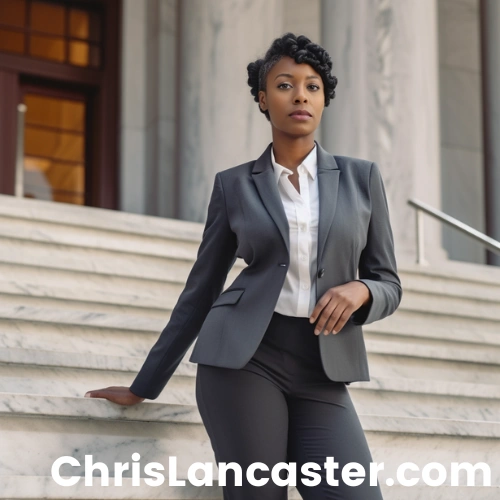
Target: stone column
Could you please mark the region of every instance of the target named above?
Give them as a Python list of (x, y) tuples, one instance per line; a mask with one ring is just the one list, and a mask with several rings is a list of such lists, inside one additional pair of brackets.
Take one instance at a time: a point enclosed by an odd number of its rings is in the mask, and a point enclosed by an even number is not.
[[(482, 69), (483, 109), (485, 184), (486, 210), (486, 230), (489, 236), (500, 241), (500, 144), (498, 139), (500, 135), (500, 36), (498, 29), (500, 18), (500, 3), (496, 0), (480, 0)], [(491, 252), (488, 257), (488, 264), (500, 266), (500, 256)]]
[[(397, 254), (400, 261), (415, 262), (415, 212), (406, 202), (414, 197), (439, 209), (441, 205), (437, 15), (436, 0), (322, 0), (322, 43), (332, 56), (335, 74), (339, 80), (336, 96), (323, 114), (322, 145), (333, 154), (353, 156), (375, 161), (379, 164), (385, 182)], [(425, 248), (427, 261), (433, 261), (447, 258), (441, 244), (441, 224), (425, 216)]]
[(145, 213), (146, 199), (145, 181), (146, 177), (145, 147), (145, 108), (146, 62), (145, 53), (147, 27), (146, 22), (146, 0), (124, 0), (122, 12), (122, 39), (121, 84), (120, 161), (120, 210), (142, 214)]
[(176, 185), (176, 114), (178, 68), (177, 63), (177, 40), (178, 16), (176, 0), (125, 0), (123, 6), (122, 67), (122, 81), (121, 166), (120, 170), (121, 188), (121, 209), (125, 211), (170, 217), (175, 217)]
[(180, 5), (179, 100), (179, 171), (180, 181), (178, 218), (198, 222), (204, 222), (215, 175), (219, 171), (253, 159), (257, 158), (272, 139), (270, 125), (254, 100), (247, 82), (246, 66), (251, 61), (263, 56), (273, 39), (283, 34), (283, 0), (230, 0), (222, 2), (199, 0), (181, 0)]

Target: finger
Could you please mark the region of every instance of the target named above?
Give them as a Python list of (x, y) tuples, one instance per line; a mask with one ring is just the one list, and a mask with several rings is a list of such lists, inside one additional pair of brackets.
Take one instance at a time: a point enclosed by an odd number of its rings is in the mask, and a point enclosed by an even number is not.
[(324, 336), (332, 333), (336, 334), (339, 330), (336, 327), (336, 326), (341, 315), (340, 310), (340, 306), (337, 305), (337, 306), (331, 314), (325, 326)]
[(314, 331), (315, 334), (318, 335), (321, 333), (326, 326), (329, 319), (332, 311), (329, 309), (325, 308), (319, 318)]
[(310, 319), (309, 319), (311, 324), (315, 322), (316, 320), (321, 314), (323, 310), (323, 308), (327, 305), (325, 304), (324, 306), (320, 300), (316, 305), (311, 314)]
[(111, 387), (102, 388), (97, 390), (92, 390), (87, 392), (84, 397), (105, 398), (107, 398), (115, 389), (119, 389), (119, 388), (115, 386), (111, 386)]
[(327, 293), (320, 298), (313, 310), (310, 317), (310, 323), (314, 323), (317, 319), (321, 315), (324, 308), (328, 306), (331, 300), (330, 296), (327, 291)]
[(350, 315), (348, 312), (351, 309), (346, 308), (337, 321), (334, 325), (332, 331), (333, 334), (336, 334), (340, 332), (345, 325)]
[(88, 391), (85, 395), (84, 397), (93, 398), (106, 398), (105, 393), (104, 393), (100, 390), (95, 390), (93, 391)]
[(328, 323), (325, 328), (324, 335), (333, 334), (331, 333), (335, 334), (339, 331), (338, 330), (334, 328), (336, 324), (336, 322), (337, 321), (329, 319)]

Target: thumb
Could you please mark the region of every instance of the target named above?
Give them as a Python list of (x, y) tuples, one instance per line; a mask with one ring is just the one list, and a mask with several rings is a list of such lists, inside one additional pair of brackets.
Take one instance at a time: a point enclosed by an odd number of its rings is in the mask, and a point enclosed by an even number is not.
[(97, 398), (102, 397), (99, 391), (87, 391), (89, 392), (85, 393), (84, 397), (89, 398)]

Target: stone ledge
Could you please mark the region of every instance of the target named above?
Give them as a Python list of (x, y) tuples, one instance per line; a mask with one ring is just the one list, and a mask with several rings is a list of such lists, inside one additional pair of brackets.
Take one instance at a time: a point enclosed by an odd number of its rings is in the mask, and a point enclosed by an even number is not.
[[(149, 318), (145, 316), (114, 312), (93, 312), (92, 310), (18, 305), (2, 305), (0, 309), (0, 320), (20, 321), (59, 325), (71, 325), (81, 327), (95, 327), (107, 329), (153, 333), (160, 333), (169, 320), (171, 309), (165, 307), (166, 313), (164, 318)], [(412, 339), (426, 339), (450, 341), (483, 347), (494, 346), (500, 346), (500, 335), (490, 332), (468, 332), (467, 328), (448, 330), (437, 327), (435, 333), (429, 324), (431, 320), (427, 317), (417, 326), (408, 324), (404, 317), (404, 310), (377, 323), (364, 326), (363, 330), (369, 333), (375, 332), (382, 335), (388, 334), (393, 337), (399, 336), (404, 338), (403, 344), (407, 345)]]
[[(104, 355), (88, 353), (48, 351), (44, 351), (32, 349), (16, 348), (0, 348), (0, 363), (33, 366), (42, 366), (56, 368), (68, 368), (92, 370), (115, 371), (120, 371), (133, 373), (137, 373), (145, 359), (141, 357)], [(180, 363), (174, 375), (181, 376), (187, 376), (194, 377), (196, 374), (196, 364), (189, 362), (186, 358), (190, 355), (192, 348), (190, 348), (186, 354), (185, 359)]]
[(148, 215), (137, 214), (101, 208), (58, 203), (56, 204), (50, 201), (31, 199), (21, 199), (11, 196), (0, 194), (0, 215), (20, 219), (26, 219), (34, 222), (43, 221), (63, 225), (69, 225), (115, 232), (134, 233), (156, 237), (177, 238), (181, 237), (187, 240), (201, 240), (204, 224), (194, 222)]
[(441, 346), (437, 350), (435, 346), (429, 345), (420, 345), (415, 343), (380, 340), (376, 339), (366, 339), (365, 342), (368, 354), (376, 354), (398, 356), (410, 358), (423, 358), (433, 360), (456, 362), (464, 362), (500, 366), (500, 358), (498, 350), (477, 344), (473, 350), (470, 346), (452, 346), (454, 345)]
[[(143, 358), (135, 357), (103, 355), (87, 353), (86, 354), (11, 348), (0, 348), (0, 363), (22, 365), (29, 367), (43, 367), (69, 369), (105, 371), (116, 371), (134, 374), (140, 369), (143, 363)], [(349, 390), (400, 392), (408, 394), (420, 394), (440, 396), (462, 397), (480, 399), (500, 400), (500, 386), (488, 384), (427, 379), (382, 377), (372, 376), (370, 382), (354, 382), (350, 385)], [(188, 361), (191, 348), (176, 370), (174, 376), (195, 378), (197, 365)]]
[[(91, 398), (62, 397), (8, 393), (0, 393), (0, 415), (14, 415), (26, 417), (45, 417), (62, 419), (105, 420), (183, 423), (202, 424), (197, 408), (191, 405), (166, 404), (149, 401), (126, 408), (103, 399)], [(476, 438), (500, 438), (500, 422), (486, 421), (446, 419), (381, 415), (359, 414), (363, 429), (368, 432), (396, 434), (400, 433), (405, 434), (444, 436), (456, 436)]]

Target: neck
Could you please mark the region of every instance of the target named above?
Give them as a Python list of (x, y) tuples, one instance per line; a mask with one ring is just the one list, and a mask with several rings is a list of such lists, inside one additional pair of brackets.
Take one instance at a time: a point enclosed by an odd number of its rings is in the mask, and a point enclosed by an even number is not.
[(276, 162), (285, 167), (295, 172), (298, 167), (313, 149), (315, 145), (313, 135), (299, 138), (281, 137), (276, 137), (273, 133), (273, 150)]

